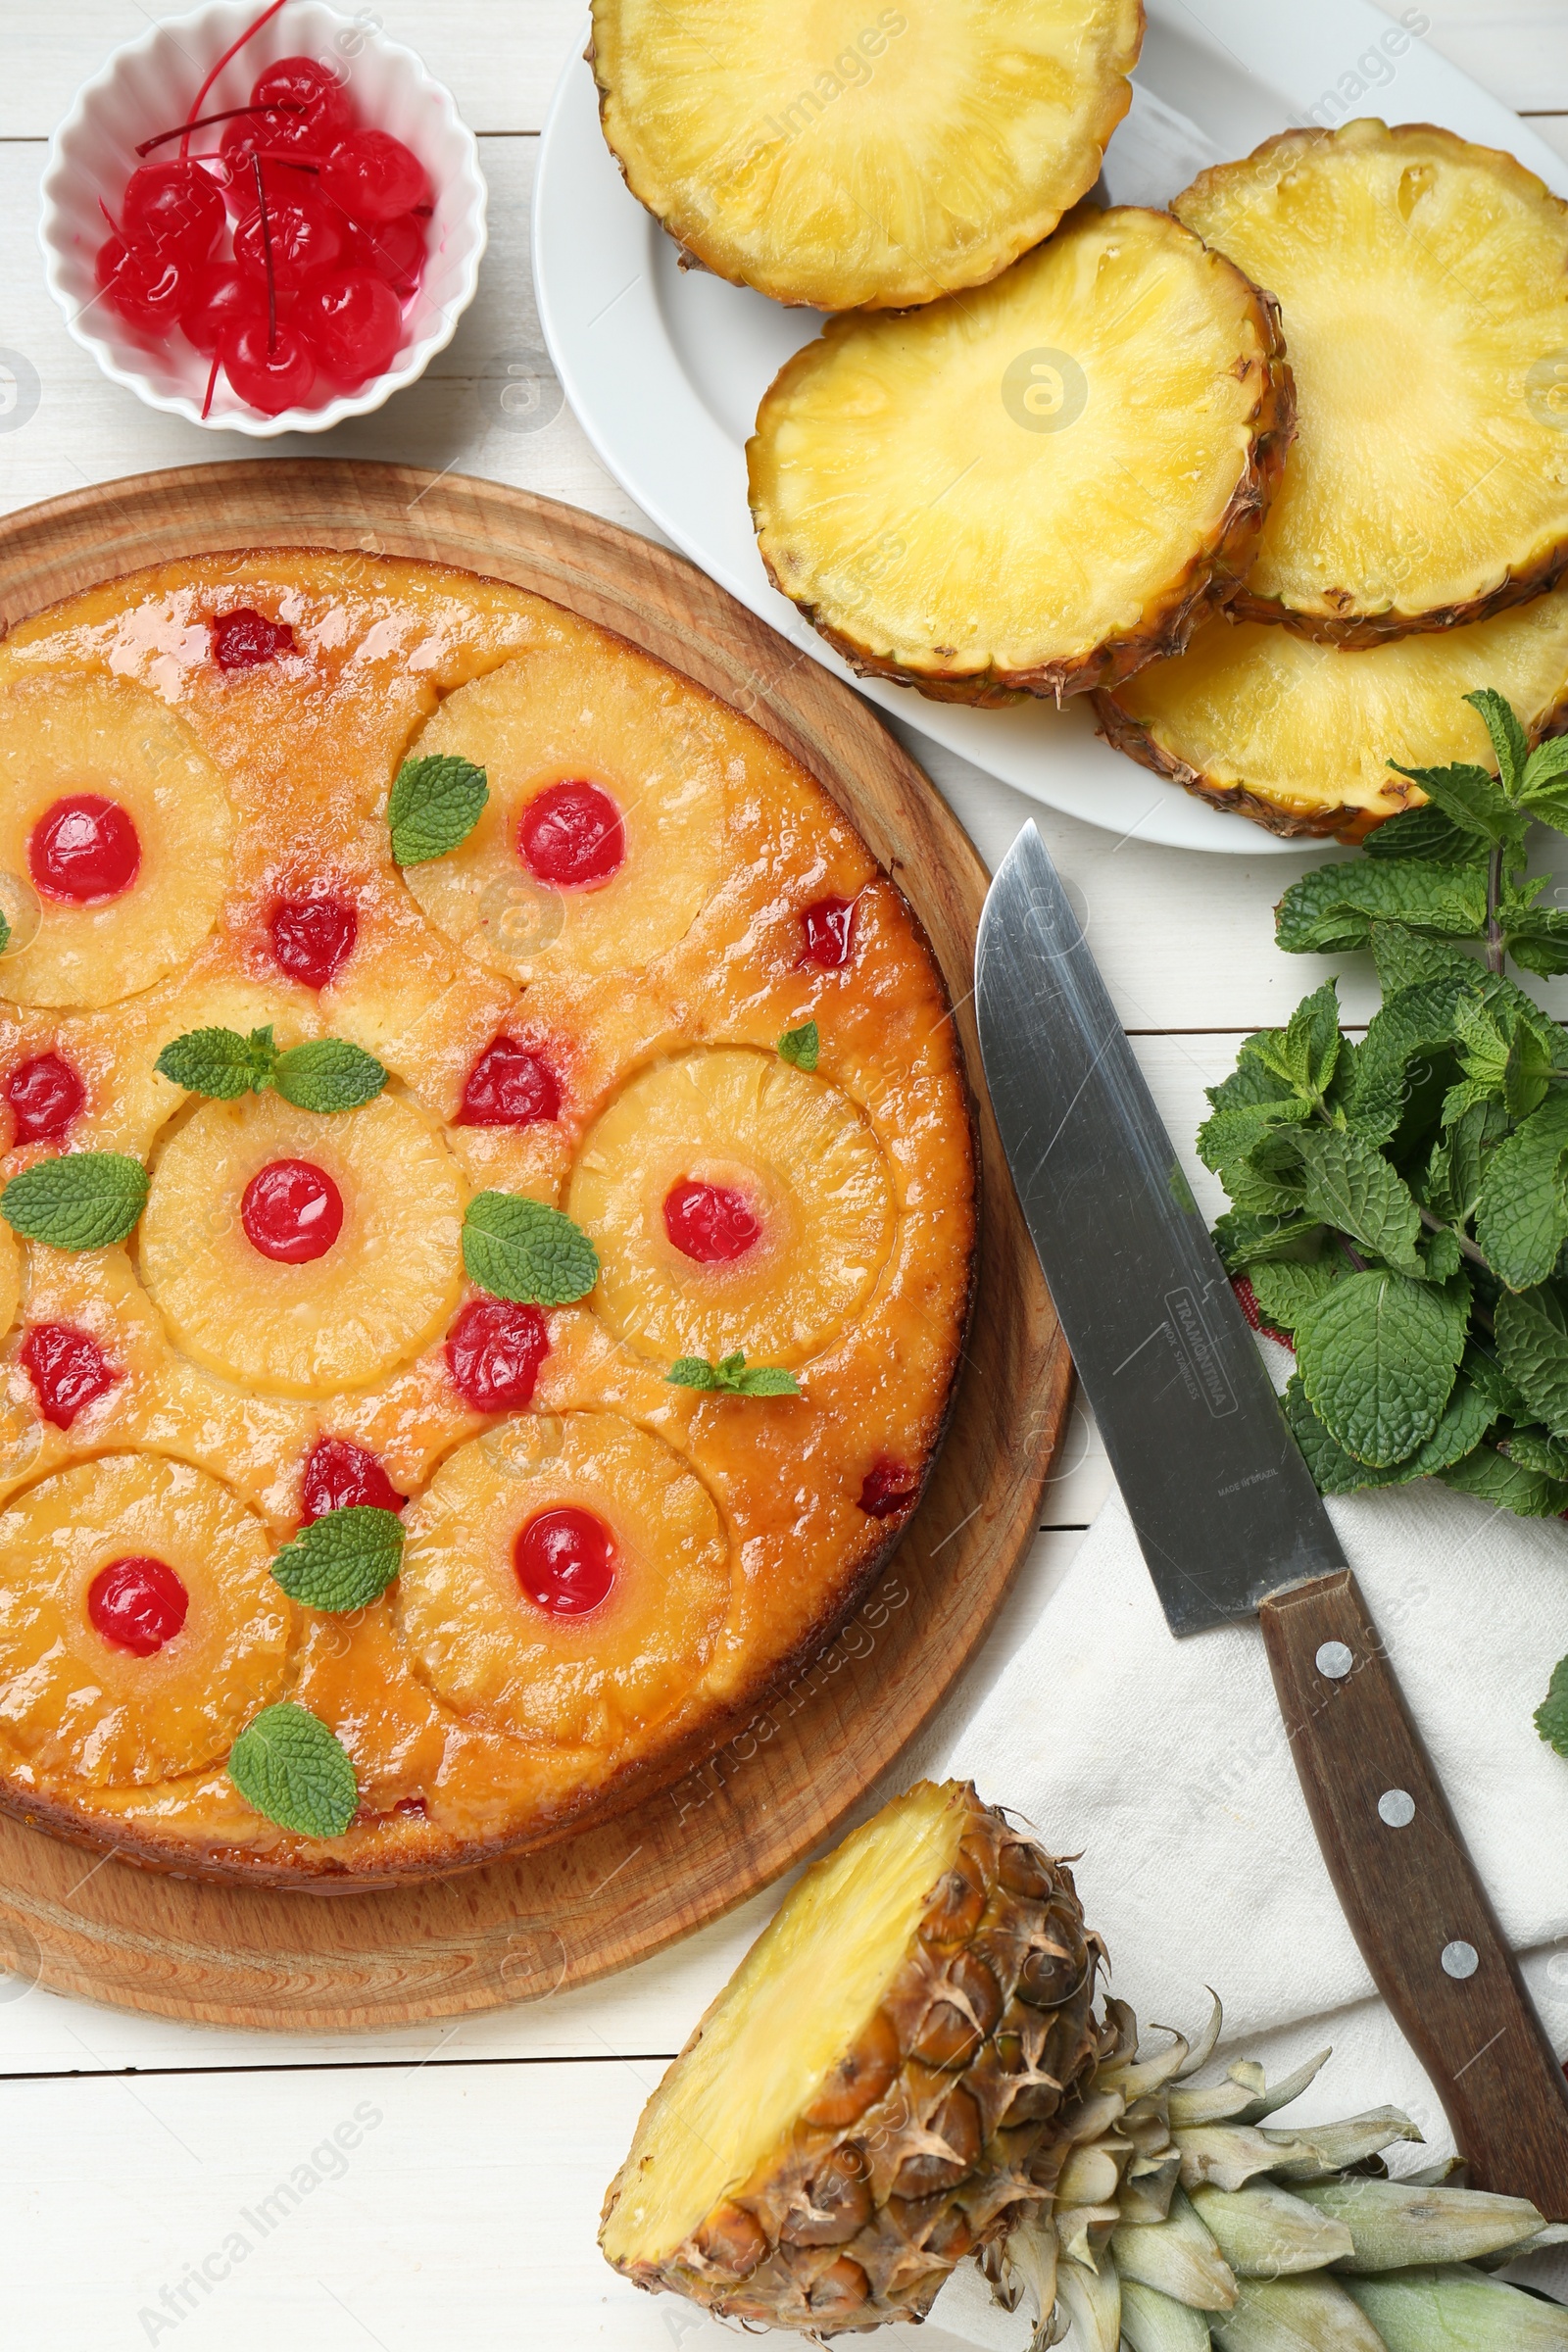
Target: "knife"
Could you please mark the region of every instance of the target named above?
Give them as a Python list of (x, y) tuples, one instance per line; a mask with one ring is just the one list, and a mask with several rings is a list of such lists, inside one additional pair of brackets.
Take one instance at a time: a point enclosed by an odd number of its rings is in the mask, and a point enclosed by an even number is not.
[(1530, 2198), (1547, 2219), (1568, 2221), (1568, 2086), (1466, 1848), (1322, 1502), (1288, 1428), (1247, 1324), (1052, 860), (1031, 822), (1007, 852), (985, 901), (976, 953), (976, 1013), (986, 1081), (1025, 1218), (1166, 1618), (1178, 1638), (1256, 1614), (1308, 1810), (1340, 1901), (1377, 1986), (1438, 2090), (1476, 2185)]

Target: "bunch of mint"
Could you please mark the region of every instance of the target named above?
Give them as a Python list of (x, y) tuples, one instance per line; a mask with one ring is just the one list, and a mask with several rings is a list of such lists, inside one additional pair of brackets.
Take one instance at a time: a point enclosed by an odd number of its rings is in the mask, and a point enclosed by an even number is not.
[[(1372, 951), (1384, 999), (1360, 1045), (1342, 1033), (1334, 982), (1307, 997), (1285, 1026), (1247, 1039), (1236, 1071), (1214, 1090), (1198, 1149), (1233, 1203), (1213, 1236), (1228, 1269), (1250, 1280), (1261, 1321), (1290, 1336), (1298, 1365), (1283, 1399), (1288, 1420), (1322, 1493), (1339, 1494), (1431, 1476), (1525, 1517), (1568, 1514), (1568, 1033), (1504, 974), (1507, 960), (1540, 976), (1568, 973), (1568, 912), (1540, 906), (1544, 879), (1526, 879), (1526, 830), (1533, 819), (1568, 833), (1568, 738), (1529, 748), (1518, 716), (1498, 693), (1467, 696), (1487, 725), (1498, 765), (1407, 769), (1429, 804), (1392, 819), (1369, 837), (1361, 858), (1317, 869), (1288, 890), (1277, 910), (1277, 940), (1288, 953)], [(1548, 1702), (1538, 1719), (1544, 1736), (1568, 1755), (1568, 1707)]]

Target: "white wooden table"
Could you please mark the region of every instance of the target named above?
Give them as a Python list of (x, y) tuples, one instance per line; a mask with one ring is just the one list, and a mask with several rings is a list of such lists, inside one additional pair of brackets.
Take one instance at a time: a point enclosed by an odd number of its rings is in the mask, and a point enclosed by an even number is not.
[[(336, 2041), (192, 2030), (79, 2004), (0, 1976), (1, 2343), (17, 2352), (127, 2352), (150, 2343), (270, 2352), (282, 2340), (314, 2352), (426, 2352), (717, 2347), (720, 2331), (684, 2308), (639, 2296), (604, 2267), (594, 2245), (599, 2202), (648, 2089), (772, 1906), (766, 1896), (664, 1957), (589, 1990), (451, 2027)], [(558, 73), (581, 38), (582, 0), (377, 0), (365, 13), (422, 55), (479, 134), (491, 194), (491, 243), (476, 302), (423, 382), (329, 442), (270, 443), (460, 468), (575, 503), (640, 530), (649, 526), (595, 459), (568, 410), (528, 435), (512, 430), (499, 397), (519, 353), (542, 354), (527, 254), (537, 136)], [(1239, 1035), (1283, 1016), (1332, 966), (1274, 951), (1271, 903), (1313, 858), (1206, 857), (1124, 843), (1058, 816), (908, 737), (992, 865), (1030, 812), (1087, 906), (1091, 940), (1201, 1200), (1214, 1206), (1214, 1187), (1187, 1149), (1203, 1112), (1202, 1090), (1231, 1066)], [(254, 451), (154, 413), (103, 379), (67, 334), (44, 287), (34, 229), (45, 141), (83, 77), (148, 21), (183, 12), (131, 0), (0, 0), (0, 346), (24, 353), (42, 380), (37, 413), (0, 440), (0, 506), (8, 510), (131, 471)], [(1425, 0), (1431, 40), (1568, 154), (1568, 0)], [(1109, 1483), (1097, 1438), (1080, 1416), (990, 1655), (997, 1657), (1069, 1559)], [(1367, 1018), (1371, 976), (1348, 959), (1342, 993), (1350, 1020)], [(934, 2326), (887, 2338), (953, 2352), (954, 2338)], [(1568, 983), (1555, 983), (1548, 1001), (1568, 1013)]]

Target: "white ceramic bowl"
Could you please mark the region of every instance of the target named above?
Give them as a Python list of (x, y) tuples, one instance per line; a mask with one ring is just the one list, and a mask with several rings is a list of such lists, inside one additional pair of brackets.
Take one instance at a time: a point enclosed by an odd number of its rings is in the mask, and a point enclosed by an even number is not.
[[(99, 200), (117, 217), (138, 143), (184, 120), (204, 76), (260, 13), (259, 0), (214, 0), (190, 16), (158, 24), (121, 49), (85, 86), (53, 139), (44, 180), (40, 232), (48, 282), (72, 334), (109, 375), (154, 407), (214, 427), (265, 438), (291, 431), (318, 432), (379, 407), (392, 393), (416, 379), (449, 339), (473, 293), (486, 239), (486, 193), (473, 135), (459, 117), (454, 101), (413, 52), (317, 0), (291, 0), (232, 59), (203, 102), (203, 114), (243, 105), (262, 67), (286, 56), (309, 55), (327, 65), (346, 85), (361, 120), (402, 139), (426, 165), (436, 196), (420, 288), (405, 308), (404, 338), (391, 368), (356, 391), (321, 405), (264, 416), (240, 402), (220, 370), (209, 416), (201, 415), (211, 364), (177, 330), (163, 341), (140, 335), (97, 295), (94, 259), (108, 231)], [(216, 145), (220, 131), (198, 133), (195, 146)], [(174, 142), (148, 161), (178, 153)]]

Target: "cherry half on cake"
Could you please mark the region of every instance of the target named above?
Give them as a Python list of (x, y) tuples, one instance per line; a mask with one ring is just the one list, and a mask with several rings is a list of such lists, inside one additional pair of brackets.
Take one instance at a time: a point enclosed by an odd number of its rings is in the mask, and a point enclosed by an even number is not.
[(302, 1159), (274, 1160), (260, 1170), (247, 1186), (241, 1200), (241, 1222), (249, 1242), (264, 1256), (277, 1263), (306, 1264), (324, 1256), (338, 1239), (344, 1222), (344, 1205), (338, 1187), (322, 1168)]
[(329, 984), (353, 952), (357, 937), (358, 919), (355, 906), (333, 897), (277, 901), (269, 918), (272, 955), (278, 969), (287, 977), (319, 992)]
[(608, 881), (626, 858), (624, 825), (617, 804), (600, 787), (583, 779), (553, 784), (528, 802), (517, 822), (517, 846), (523, 862), (539, 881), (556, 888), (585, 888)]
[(105, 1641), (141, 1658), (156, 1654), (183, 1629), (188, 1609), (188, 1592), (176, 1572), (159, 1557), (128, 1555), (108, 1563), (93, 1579), (85, 1598), (89, 1621)]
[(577, 1506), (560, 1506), (538, 1514), (519, 1531), (513, 1553), (520, 1591), (537, 1606), (549, 1614), (580, 1618), (600, 1606), (615, 1584), (615, 1555), (610, 1530), (595, 1513)]
[(263, 665), (297, 650), (292, 626), (284, 622), (273, 620), (252, 608), (235, 608), (216, 616), (211, 624), (213, 653), (217, 664), (225, 671), (243, 670)]
[(69, 1430), (78, 1413), (117, 1384), (124, 1375), (112, 1365), (90, 1334), (76, 1326), (60, 1323), (29, 1326), (19, 1351), (19, 1358), (29, 1375), (44, 1418), (60, 1430)]
[(531, 1400), (539, 1368), (551, 1349), (545, 1320), (537, 1306), (485, 1298), (472, 1299), (461, 1309), (448, 1334), (445, 1350), (451, 1377), (461, 1396), (479, 1413), (500, 1413), (519, 1409)]
[(466, 1079), (457, 1121), (461, 1126), (521, 1126), (553, 1122), (560, 1116), (561, 1091), (555, 1073), (543, 1058), (510, 1036), (500, 1035), (478, 1055)]
[(84, 1104), (85, 1091), (75, 1068), (52, 1050), (19, 1064), (6, 1078), (2, 1088), (13, 1114), (13, 1147), (33, 1142), (60, 1142)]
[(303, 1472), (301, 1524), (307, 1526), (335, 1509), (364, 1506), (398, 1512), (404, 1508), (408, 1498), (394, 1488), (378, 1454), (341, 1438), (322, 1437), (312, 1448)]
[(833, 897), (826, 897), (803, 908), (800, 918), (804, 944), (797, 963), (827, 969), (842, 967), (849, 961), (852, 950), (856, 903)]
[(914, 1500), (918, 1481), (915, 1473), (903, 1463), (885, 1457), (876, 1461), (865, 1475), (858, 1499), (859, 1510), (874, 1518), (882, 1519), (903, 1511)]
[(731, 1188), (682, 1177), (666, 1194), (662, 1210), (665, 1232), (674, 1247), (697, 1263), (710, 1264), (732, 1261), (745, 1254), (760, 1239), (761, 1227), (743, 1196)]
[(61, 903), (83, 905), (119, 897), (135, 881), (141, 858), (140, 842), (132, 819), (120, 804), (92, 792), (63, 797), (46, 809), (34, 826), (27, 842), (28, 868), (33, 883), (41, 895)]

